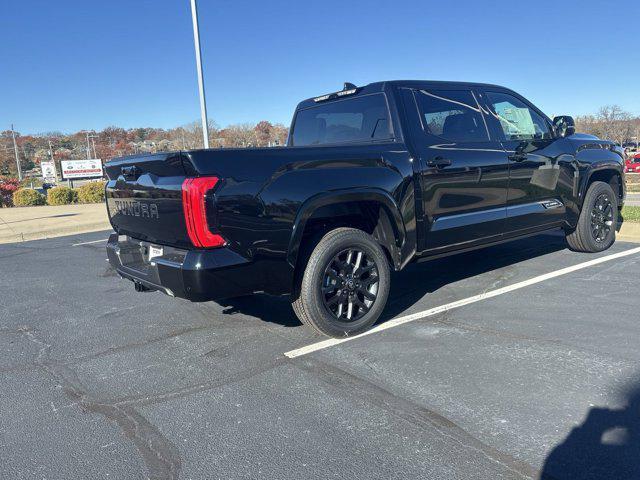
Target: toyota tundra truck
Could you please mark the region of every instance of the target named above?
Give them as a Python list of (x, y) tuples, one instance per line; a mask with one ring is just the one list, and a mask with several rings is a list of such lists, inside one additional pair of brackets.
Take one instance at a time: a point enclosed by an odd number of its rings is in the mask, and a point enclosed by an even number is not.
[(411, 262), (435, 259), (555, 229), (564, 230), (569, 248), (582, 252), (602, 252), (614, 243), (625, 193), (623, 151), (611, 142), (577, 133), (571, 116), (549, 117), (517, 92), (499, 86), (474, 83), (422, 81), (384, 81), (360, 87), (347, 83), (342, 90), (301, 101), (295, 111), (285, 148), (208, 149), (116, 158), (106, 163), (106, 203), (113, 231), (106, 249), (111, 266), (140, 291), (153, 290), (194, 301), (211, 301), (259, 292), (288, 296), (300, 321), (331, 337), (353, 336), (371, 327), (381, 316), (389, 295), (391, 270), (400, 271)]

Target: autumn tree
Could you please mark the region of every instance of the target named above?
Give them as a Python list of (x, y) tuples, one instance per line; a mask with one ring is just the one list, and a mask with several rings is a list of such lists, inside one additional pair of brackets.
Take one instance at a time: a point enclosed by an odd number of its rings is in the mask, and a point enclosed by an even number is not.
[(640, 128), (640, 118), (635, 118), (629, 113), (625, 111), (618, 105), (609, 105), (601, 107), (595, 115), (585, 115), (576, 117), (576, 126), (578, 131), (585, 133), (591, 134), (603, 139), (610, 140), (620, 145), (638, 135), (637, 133)]
[(289, 129), (282, 124), (278, 123), (273, 126), (272, 141), (274, 144), (282, 146), (286, 144), (287, 138), (289, 133)]
[(224, 140), (225, 147), (232, 147), (236, 148), (241, 147), (251, 147), (256, 145), (256, 136), (255, 127), (251, 124), (245, 123), (243, 124), (239, 124), (231, 125), (221, 131), (220, 135)]
[(270, 122), (263, 120), (256, 125), (254, 129), (255, 132), (256, 146), (265, 146), (271, 143), (274, 127)]

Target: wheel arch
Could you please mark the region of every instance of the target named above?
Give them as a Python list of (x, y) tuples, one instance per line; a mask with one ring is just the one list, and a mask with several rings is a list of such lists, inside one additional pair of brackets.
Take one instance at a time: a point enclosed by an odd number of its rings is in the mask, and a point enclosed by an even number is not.
[(359, 228), (373, 235), (385, 251), (394, 269), (399, 269), (402, 263), (401, 250), (406, 238), (406, 232), (400, 211), (396, 202), (388, 193), (378, 189), (366, 189), (327, 192), (319, 194), (305, 201), (296, 215), (287, 255), (287, 262), (298, 271), (301, 248), (306, 241), (320, 236), (333, 228), (348, 226)]
[(580, 193), (580, 198), (584, 200), (587, 191), (591, 184), (597, 181), (601, 181), (605, 183), (609, 184), (618, 197), (620, 207), (620, 205), (625, 193), (625, 188), (624, 175), (619, 169), (610, 165), (606, 165), (601, 167), (592, 169), (587, 176)]

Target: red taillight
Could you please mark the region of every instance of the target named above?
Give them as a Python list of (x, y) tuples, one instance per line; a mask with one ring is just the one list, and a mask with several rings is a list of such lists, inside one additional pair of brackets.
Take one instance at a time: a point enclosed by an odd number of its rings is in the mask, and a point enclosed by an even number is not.
[(218, 182), (218, 178), (214, 177), (186, 178), (182, 185), (182, 197), (185, 220), (189, 237), (195, 247), (210, 248), (223, 246), (226, 242), (222, 236), (211, 232), (208, 225), (206, 213), (206, 194), (215, 187)]

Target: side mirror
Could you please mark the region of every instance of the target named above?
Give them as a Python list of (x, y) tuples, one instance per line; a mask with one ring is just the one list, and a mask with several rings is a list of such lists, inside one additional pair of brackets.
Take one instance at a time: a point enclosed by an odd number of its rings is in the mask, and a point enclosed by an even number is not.
[(576, 130), (575, 127), (575, 122), (573, 117), (564, 115), (562, 116), (558, 116), (553, 119), (553, 124), (555, 132), (557, 137), (566, 137), (574, 134)]

